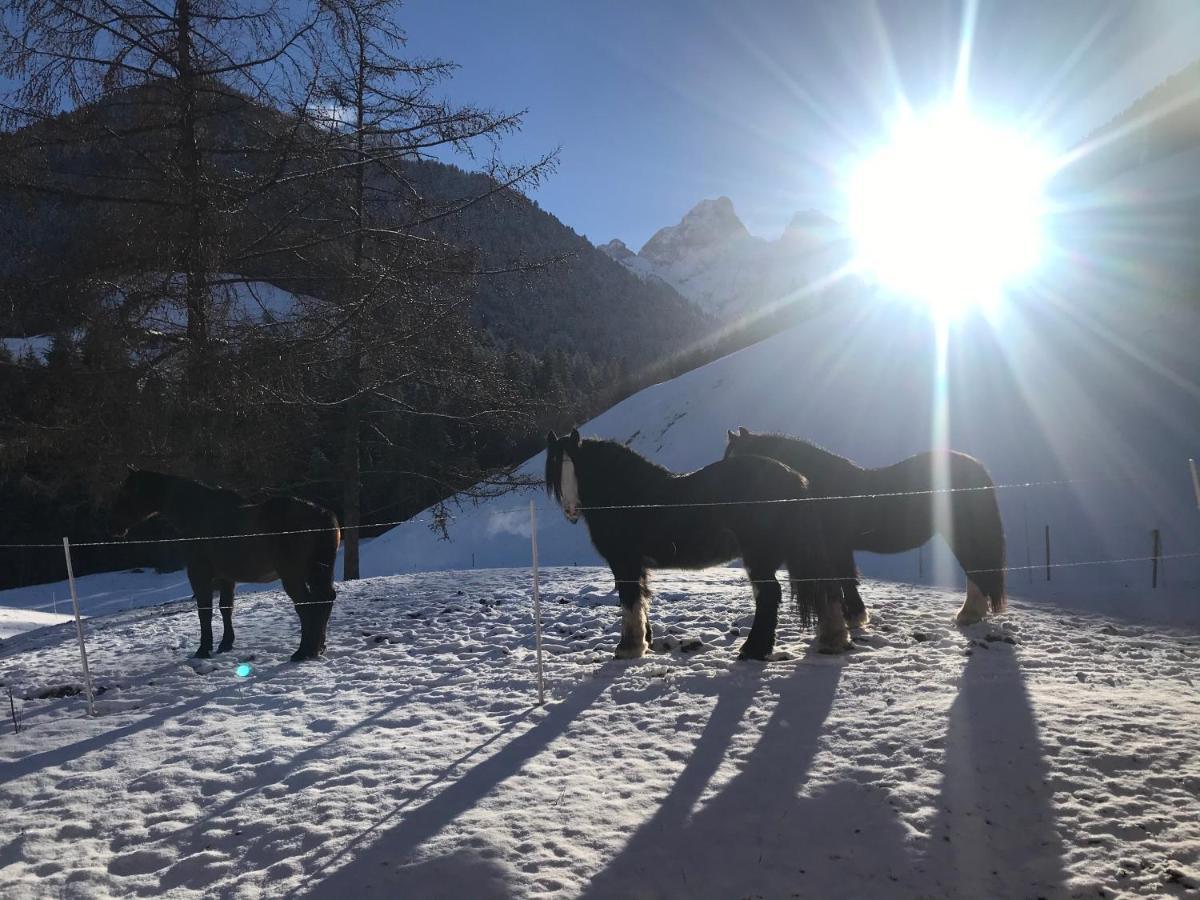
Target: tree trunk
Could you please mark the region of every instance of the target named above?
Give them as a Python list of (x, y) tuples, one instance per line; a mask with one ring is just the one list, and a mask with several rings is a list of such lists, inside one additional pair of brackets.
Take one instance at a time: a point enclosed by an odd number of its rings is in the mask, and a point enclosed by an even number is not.
[(362, 409), (360, 399), (355, 397), (346, 405), (345, 412), (343, 453), (341, 464), (341, 477), (343, 485), (343, 532), (344, 538), (343, 581), (354, 580), (360, 578), (359, 561), (359, 527), (361, 520), (361, 493), (360, 426)]
[(187, 357), (186, 390), (198, 440), (196, 449), (202, 457), (210, 456), (207, 448), (212, 437), (210, 382), (211, 372), (209, 320), (210, 290), (204, 247), (205, 234), (204, 191), (202, 180), (202, 163), (197, 131), (197, 88), (192, 56), (192, 21), (190, 0), (179, 0), (176, 4), (177, 51), (176, 64), (178, 75), (179, 106), (178, 163), (184, 211), (182, 270), (186, 313)]

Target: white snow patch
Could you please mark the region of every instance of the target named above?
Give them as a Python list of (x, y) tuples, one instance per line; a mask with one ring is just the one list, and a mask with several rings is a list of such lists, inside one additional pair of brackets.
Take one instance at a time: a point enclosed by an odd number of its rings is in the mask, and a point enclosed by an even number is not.
[[(534, 706), (529, 570), (495, 570), (371, 579), (340, 586), (326, 660), (287, 664), (298, 634), (296, 616), (281, 593), (248, 598), (237, 607), (237, 650), (194, 668), (185, 658), (199, 627), (188, 603), (85, 622), (100, 716), (85, 717), (73, 628), (47, 629), (6, 641), (0, 652), (1, 679), (15, 691), (22, 732), (0, 719), (0, 798), (6, 826), (0, 841), (0, 886), (5, 897), (81, 896), (544, 897), (788, 897), (1176, 896), (1200, 871), (1200, 819), (1194, 813), (1200, 770), (1192, 733), (1200, 711), (1200, 636), (1014, 602), (1013, 612), (961, 631), (950, 624), (961, 595), (918, 586), (867, 582), (863, 593), (873, 617), (871, 648), (834, 658), (815, 654), (790, 615), (781, 617), (781, 663), (738, 663), (736, 626), (751, 610), (742, 573), (723, 569), (656, 578), (650, 620), (667, 653), (628, 663), (612, 662), (619, 617), (606, 570), (545, 571), (547, 706)], [(242, 660), (254, 668), (248, 678), (234, 673)]]

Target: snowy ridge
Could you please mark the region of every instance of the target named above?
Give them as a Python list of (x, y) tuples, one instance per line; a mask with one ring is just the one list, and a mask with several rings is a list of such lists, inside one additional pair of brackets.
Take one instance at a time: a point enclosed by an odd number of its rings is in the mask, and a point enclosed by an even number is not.
[(676, 225), (662, 228), (636, 254), (617, 238), (599, 248), (640, 276), (660, 278), (703, 309), (728, 320), (800, 293), (803, 288), (837, 271), (849, 258), (848, 242), (841, 226), (817, 211), (798, 212), (779, 239), (771, 242), (749, 234), (728, 197), (703, 200)]

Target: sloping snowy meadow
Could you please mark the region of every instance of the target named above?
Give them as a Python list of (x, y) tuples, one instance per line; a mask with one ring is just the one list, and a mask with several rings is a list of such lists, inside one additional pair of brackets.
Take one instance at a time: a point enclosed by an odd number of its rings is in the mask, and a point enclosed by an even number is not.
[(1200, 717), (1200, 635), (1014, 601), (1010, 613), (961, 631), (950, 623), (961, 598), (954, 591), (868, 580), (863, 593), (875, 620), (845, 657), (815, 655), (790, 616), (781, 620), (782, 659), (766, 664), (734, 661), (752, 609), (743, 574), (733, 568), (655, 578), (655, 653), (637, 662), (613, 662), (618, 616), (607, 570), (572, 567), (543, 573), (547, 704), (536, 706), (529, 569), (384, 576), (340, 586), (327, 659), (289, 665), (298, 624), (284, 594), (262, 593), (239, 600), (237, 649), (210, 661), (190, 660), (197, 630), (192, 604), (182, 602), (93, 618), (85, 624), (98, 695), (96, 719), (86, 717), (72, 624), (18, 634), (0, 649), (0, 670), (17, 695), (20, 734), (7, 723), (0, 738), (0, 894), (8, 898), (139, 896), (471, 897), (1176, 897), (1200, 890), (1200, 771), (1194, 733)]

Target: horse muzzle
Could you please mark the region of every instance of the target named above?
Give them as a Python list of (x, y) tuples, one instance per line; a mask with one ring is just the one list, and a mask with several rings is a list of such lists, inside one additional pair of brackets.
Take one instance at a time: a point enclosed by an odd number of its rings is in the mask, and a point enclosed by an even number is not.
[(571, 524), (576, 524), (581, 516), (580, 510), (577, 507), (569, 506), (564, 508), (564, 513), (566, 517)]

